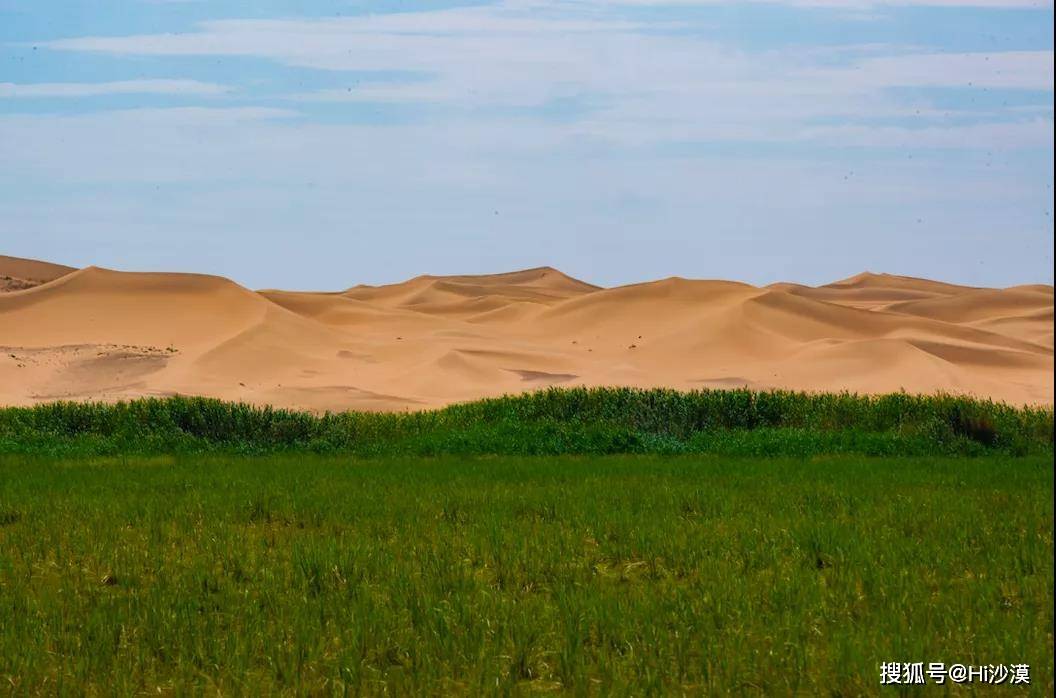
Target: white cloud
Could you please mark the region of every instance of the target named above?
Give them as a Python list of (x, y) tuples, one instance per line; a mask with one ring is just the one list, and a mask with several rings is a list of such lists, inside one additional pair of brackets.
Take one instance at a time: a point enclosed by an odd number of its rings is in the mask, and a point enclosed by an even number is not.
[(425, 80), (361, 84), (286, 97), (293, 101), (351, 101), (439, 105), (467, 114), (495, 107), (540, 107), (558, 100), (587, 99), (593, 108), (579, 119), (577, 135), (633, 142), (696, 139), (796, 140), (807, 121), (822, 118), (920, 116), (919, 104), (912, 111), (883, 93), (885, 88), (899, 86), (1053, 89), (1053, 51), (941, 54), (911, 53), (883, 46), (833, 49), (804, 48), (748, 53), (651, 24), (612, 19), (604, 10), (587, 3), (559, 3), (510, 0), (501, 4), (428, 11), (308, 20), (231, 20), (207, 22), (189, 33), (67, 39), (44, 44), (55, 49), (138, 55), (246, 55), (271, 59), (290, 65), (340, 71), (395, 71), (427, 75)]
[(192, 80), (170, 79), (154, 79), (150, 80), (133, 80), (92, 83), (39, 83), (19, 84), (7, 82), (0, 83), (0, 98), (25, 98), (58, 97), (74, 98), (107, 95), (132, 94), (154, 94), (206, 96), (223, 94), (229, 90), (225, 86)]
[(961, 87), (1054, 90), (1053, 68), (1054, 52), (1049, 51), (1011, 51), (987, 53), (955, 53), (913, 54), (873, 57), (859, 62), (849, 71), (845, 69), (820, 70), (808, 72), (803, 76), (823, 81), (828, 84), (835, 80), (864, 89), (898, 86), (909, 87)]
[[(120, 239), (122, 229), (143, 232), (142, 250), (165, 244), (227, 250), (216, 259), (273, 253), (271, 269), (256, 263), (260, 283), (281, 284), (287, 260), (326, 249), (332, 276), (309, 283), (335, 288), (359, 280), (389, 280), (425, 271), (461, 271), (515, 266), (531, 249), (573, 272), (610, 282), (589, 270), (623, 264), (641, 276), (706, 273), (759, 280), (777, 279), (788, 259), (836, 268), (815, 278), (845, 276), (858, 267), (852, 245), (877, 245), (871, 265), (924, 245), (915, 221), (943, 219), (944, 231), (1011, 229), (1050, 233), (1040, 252), (1006, 246), (990, 252), (1032, 269), (1051, 261), (1051, 219), (1039, 223), (1046, 177), (1025, 160), (1052, 148), (1052, 109), (964, 111), (952, 122), (924, 96), (910, 106), (887, 89), (896, 86), (1052, 89), (1052, 51), (942, 54), (889, 46), (807, 47), (749, 53), (664, 25), (613, 18), (604, 2), (529, 2), (346, 18), (213, 21), (181, 34), (74, 38), (42, 44), (50, 49), (158, 56), (252, 56), (290, 65), (338, 71), (374, 70), (416, 74), (411, 81), (368, 82), (269, 100), (292, 109), (140, 109), (62, 116), (0, 116), (0, 160), (30, 180), (60, 189), (45, 205), (23, 205), (10, 193), (5, 227), (59, 238), (86, 230), (87, 240)], [(309, 115), (321, 100), (423, 105), (409, 122), (356, 125), (313, 122)], [(888, 149), (886, 161), (844, 154), (857, 174), (846, 179), (847, 164), (811, 155), (843, 146)], [(65, 198), (64, 189), (103, 183), (119, 199)], [(135, 194), (145, 183), (178, 193), (157, 202)], [(569, 118), (541, 119), (553, 103), (571, 105)], [(927, 152), (935, 147), (960, 151), (957, 165)], [(730, 148), (717, 156), (685, 145), (693, 142)], [(753, 276), (767, 262), (778, 271), (772, 279)], [(385, 270), (386, 278), (363, 278), (362, 269)], [(839, 8), (869, 8), (879, 3), (850, 2)], [(771, 251), (772, 261), (758, 262), (760, 248)], [(950, 233), (935, 248), (950, 249)], [(846, 257), (832, 261), (840, 244)]]

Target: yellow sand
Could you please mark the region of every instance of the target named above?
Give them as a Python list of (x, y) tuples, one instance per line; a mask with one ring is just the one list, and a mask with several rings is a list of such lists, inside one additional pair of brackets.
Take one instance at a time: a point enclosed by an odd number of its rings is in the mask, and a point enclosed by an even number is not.
[(674, 278), (608, 289), (598, 288), (548, 268), (481, 276), (422, 277), (382, 287), (357, 286), (339, 293), (252, 291), (221, 277), (187, 274), (118, 272), (94, 267), (80, 269), (0, 256), (0, 404), (28, 404), (57, 399), (117, 400), (150, 395), (191, 394), (317, 410), (393, 410), (416, 409), (553, 385), (789, 388), (816, 391), (892, 392), (971, 394), (1019, 404), (1053, 404), (1053, 286), (1039, 285), (997, 289), (972, 288), (900, 276), (865, 274), (817, 288), (788, 283), (759, 287), (733, 282)]

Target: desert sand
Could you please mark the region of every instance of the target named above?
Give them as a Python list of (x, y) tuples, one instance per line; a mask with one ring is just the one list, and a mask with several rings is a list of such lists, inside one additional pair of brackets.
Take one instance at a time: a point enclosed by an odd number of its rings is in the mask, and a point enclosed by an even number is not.
[(423, 409), (476, 398), (555, 386), (773, 387), (812, 391), (894, 392), (966, 394), (1019, 404), (1053, 404), (1053, 286), (1033, 285), (999, 289), (966, 287), (915, 278), (867, 273), (816, 288), (787, 282), (760, 287), (735, 282), (673, 278), (612, 288), (595, 287), (548, 267), (481, 276), (424, 276), (386, 286), (356, 286), (340, 292), (252, 291), (224, 278), (197, 274), (120, 272), (94, 267), (79, 269), (0, 255), (0, 405), (26, 405), (55, 400), (120, 400), (144, 396), (197, 395), (318, 411)]

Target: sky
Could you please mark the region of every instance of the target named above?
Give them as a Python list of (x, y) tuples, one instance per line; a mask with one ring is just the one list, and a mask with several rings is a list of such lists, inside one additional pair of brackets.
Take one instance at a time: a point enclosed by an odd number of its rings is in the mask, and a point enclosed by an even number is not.
[(250, 287), (337, 290), (359, 283), (397, 282), (419, 274), (486, 273), (549, 265), (596, 284), (615, 285), (673, 276), (821, 284), (869, 270), (990, 286), (1053, 282), (1053, 6), (1044, 0), (505, 0), (494, 1), (368, 0), (0, 0), (0, 254), (130, 270), (192, 271), (224, 275)]

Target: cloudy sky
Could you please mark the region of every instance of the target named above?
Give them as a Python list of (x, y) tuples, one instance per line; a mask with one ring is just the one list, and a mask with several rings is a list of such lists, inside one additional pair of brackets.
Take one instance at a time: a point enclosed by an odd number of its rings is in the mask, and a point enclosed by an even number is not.
[(328, 289), (405, 279), (416, 274), (492, 272), (548, 264), (597, 283), (616, 284), (669, 276), (822, 283), (869, 269), (985, 285), (1053, 281), (1053, 7), (1040, 0), (501, 0), (497, 2), (281, 0), (0, 0), (0, 253), (124, 269), (189, 270), (223, 274), (249, 286)]

